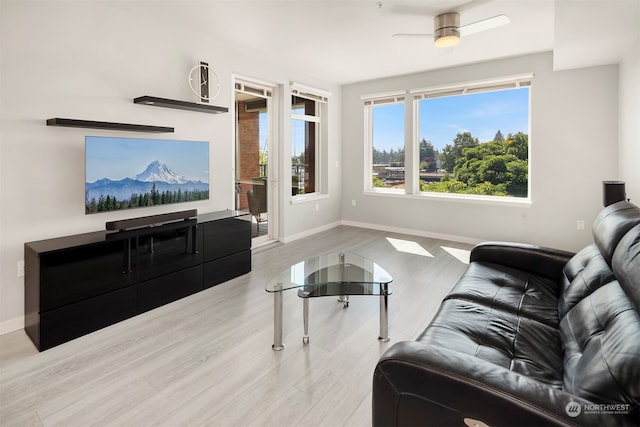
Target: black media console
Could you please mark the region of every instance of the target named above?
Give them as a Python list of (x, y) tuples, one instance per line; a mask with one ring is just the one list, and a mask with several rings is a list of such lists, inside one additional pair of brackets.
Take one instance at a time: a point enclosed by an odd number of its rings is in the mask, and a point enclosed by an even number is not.
[(236, 211), (221, 211), (169, 223), (118, 231), (103, 231), (25, 243), (25, 331), (40, 352), (47, 349), (244, 274), (251, 271), (251, 216), (247, 213)]

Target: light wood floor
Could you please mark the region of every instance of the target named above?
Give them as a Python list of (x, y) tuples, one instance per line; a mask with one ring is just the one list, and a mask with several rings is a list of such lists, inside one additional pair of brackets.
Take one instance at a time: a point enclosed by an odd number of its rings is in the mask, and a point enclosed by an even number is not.
[[(0, 426), (54, 425), (67, 426), (111, 425), (134, 426), (182, 425), (287, 426), (371, 426), (371, 386), (374, 367), (381, 354), (395, 342), (414, 339), (430, 321), (444, 296), (466, 267), (464, 257), (470, 245), (345, 226), (341, 226), (305, 239), (256, 251), (253, 256), (253, 271), (249, 274), (38, 354), (22, 330), (0, 336)], [(273, 351), (273, 297), (264, 291), (265, 281), (295, 261), (339, 249), (352, 251), (376, 261), (394, 276), (389, 304), (390, 343), (379, 343), (378, 297), (352, 296), (350, 306), (345, 309), (332, 297), (311, 299), (310, 304), (310, 345), (302, 346), (302, 303), (294, 290), (286, 292), (284, 298), (284, 351)], [(396, 250), (387, 237), (397, 239), (394, 244), (411, 247), (413, 242), (431, 257)]]

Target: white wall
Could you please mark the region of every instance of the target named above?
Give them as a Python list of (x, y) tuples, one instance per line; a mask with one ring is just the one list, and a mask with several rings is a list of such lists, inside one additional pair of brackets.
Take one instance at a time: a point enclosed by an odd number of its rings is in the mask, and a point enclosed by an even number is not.
[[(575, 251), (591, 241), (590, 224), (602, 207), (601, 180), (617, 179), (618, 79), (618, 69), (615, 65), (557, 72), (553, 72), (551, 52), (354, 84), (343, 87), (343, 158), (354, 159), (343, 171), (343, 220), (350, 223), (408, 231), (421, 234), (460, 238), (467, 241), (502, 240), (527, 242)], [(457, 202), (425, 197), (397, 197), (363, 194), (364, 124), (361, 95), (419, 88), (534, 72), (531, 94), (531, 205), (527, 207), (506, 206), (485, 203)], [(576, 220), (584, 220), (587, 226), (585, 231), (577, 231)], [(351, 205), (352, 199), (356, 199), (356, 208)]]
[[(640, 35), (636, 44), (620, 64), (619, 119), (619, 158), (620, 172), (619, 179), (624, 180), (627, 196), (635, 204), (640, 204), (640, 169), (639, 164), (640, 160)], [(640, 6), (638, 9), (640, 14)]]
[[(265, 60), (266, 52), (259, 56), (247, 51), (247, 47), (237, 48), (228, 40), (204, 39), (197, 29), (175, 16), (198, 15), (198, 2), (88, 2), (82, 1), (0, 2), (2, 62), (1, 67), (0, 193), (1, 209), (0, 234), (0, 333), (21, 328), (23, 324), (23, 279), (17, 277), (17, 263), (22, 260), (24, 242), (103, 229), (105, 221), (192, 208), (205, 212), (234, 208), (233, 159), (234, 154), (232, 77), (235, 72), (281, 85), (280, 97), (289, 99), (288, 81), (297, 81), (330, 91), (332, 95), (329, 111), (329, 165), (340, 163), (340, 88), (313, 76), (295, 74)], [(210, 175), (211, 197), (209, 201), (116, 213), (84, 215), (84, 135), (120, 136), (210, 140)], [(148, 95), (184, 100), (195, 100), (187, 84), (187, 73), (200, 59), (207, 60), (221, 78), (222, 92), (212, 103), (230, 108), (230, 113), (217, 115), (136, 105), (131, 100), (137, 96)], [(291, 205), (287, 197), (280, 204), (282, 239), (335, 223), (340, 219), (340, 174), (329, 175), (330, 197), (317, 202), (296, 205)], [(174, 134), (155, 134), (47, 127), (44, 120), (55, 117), (158, 125), (176, 127)], [(288, 176), (283, 159), (291, 157), (288, 131), (280, 134), (280, 169)], [(284, 107), (280, 119), (285, 129), (289, 128)], [(282, 188), (288, 188), (283, 179)]]

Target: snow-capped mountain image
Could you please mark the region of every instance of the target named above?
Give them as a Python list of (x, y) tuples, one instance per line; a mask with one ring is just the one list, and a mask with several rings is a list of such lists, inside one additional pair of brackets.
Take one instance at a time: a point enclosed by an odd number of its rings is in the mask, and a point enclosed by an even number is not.
[(138, 181), (151, 182), (158, 181), (173, 184), (183, 184), (189, 182), (187, 178), (179, 175), (176, 173), (164, 163), (160, 162), (159, 160), (155, 160), (147, 166), (147, 168), (140, 174), (136, 175), (134, 179)]
[(85, 186), (86, 204), (86, 212), (90, 213), (110, 210), (114, 210), (198, 200), (208, 199), (209, 184), (198, 180), (191, 180), (174, 172), (168, 165), (156, 159), (148, 165), (145, 170), (137, 174), (132, 178), (126, 178), (119, 180), (114, 180), (103, 178), (91, 183), (87, 182)]

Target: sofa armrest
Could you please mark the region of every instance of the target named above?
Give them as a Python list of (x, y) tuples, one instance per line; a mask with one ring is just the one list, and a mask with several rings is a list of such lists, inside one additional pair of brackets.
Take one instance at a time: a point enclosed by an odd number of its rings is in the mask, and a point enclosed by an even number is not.
[[(465, 418), (480, 421), (491, 427), (529, 425), (561, 426), (572, 425), (592, 426), (633, 425), (627, 416), (592, 414), (582, 409), (591, 402), (551, 387), (527, 377), (466, 354), (425, 345), (419, 342), (401, 342), (394, 345), (383, 354), (376, 367), (373, 380), (373, 426), (431, 425), (446, 426), (451, 425), (462, 426)], [(567, 408), (577, 404), (581, 412), (573, 418), (567, 414)]]
[(525, 271), (546, 277), (555, 280), (559, 279), (564, 266), (575, 254), (571, 252), (549, 248), (526, 244), (505, 242), (485, 242), (477, 245), (473, 248), (470, 257), (470, 261), (493, 263)]

